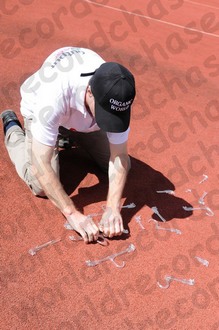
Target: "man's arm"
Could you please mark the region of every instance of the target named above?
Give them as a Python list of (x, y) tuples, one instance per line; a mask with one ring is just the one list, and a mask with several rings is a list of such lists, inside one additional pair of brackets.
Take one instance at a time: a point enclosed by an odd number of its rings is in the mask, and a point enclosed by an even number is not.
[(121, 144), (110, 144), (110, 150), (111, 154), (109, 164), (109, 187), (108, 192), (106, 209), (101, 220), (99, 228), (106, 236), (111, 237), (121, 235), (124, 229), (123, 222), (120, 211), (121, 209), (121, 199), (126, 180), (127, 175), (130, 168), (130, 159), (128, 155), (127, 148), (127, 142)]
[(32, 160), (34, 173), (36, 177), (39, 181), (44, 191), (47, 196), (63, 214), (67, 219), (71, 225), (76, 231), (80, 233), (86, 243), (90, 241), (96, 240), (98, 236), (98, 228), (91, 219), (87, 217), (77, 210), (73, 202), (70, 197), (66, 194), (58, 177), (54, 171), (51, 165), (51, 161), (54, 149), (55, 148), (43, 144), (39, 142), (33, 138), (32, 151)]

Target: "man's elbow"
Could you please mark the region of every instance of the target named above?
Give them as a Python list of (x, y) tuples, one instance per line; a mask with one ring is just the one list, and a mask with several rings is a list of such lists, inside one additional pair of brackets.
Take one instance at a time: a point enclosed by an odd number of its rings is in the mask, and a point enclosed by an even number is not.
[(129, 155), (125, 154), (115, 157), (115, 159), (111, 159), (112, 163), (114, 164), (114, 168), (119, 172), (126, 172), (128, 173), (131, 168), (131, 161)]

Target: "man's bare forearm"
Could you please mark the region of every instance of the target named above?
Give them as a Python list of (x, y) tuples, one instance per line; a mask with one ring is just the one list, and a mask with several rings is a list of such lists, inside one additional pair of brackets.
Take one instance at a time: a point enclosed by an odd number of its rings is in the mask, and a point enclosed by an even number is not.
[(71, 199), (64, 190), (60, 181), (55, 172), (54, 172), (51, 167), (50, 171), (45, 171), (47, 172), (42, 175), (38, 177), (37, 177), (46, 195), (64, 215), (70, 215), (70, 214), (75, 212), (77, 210), (76, 209)]
[(69, 215), (77, 211), (70, 197), (66, 194), (58, 177), (51, 165), (51, 162), (54, 151), (54, 148), (46, 145), (42, 144), (33, 138), (32, 147), (32, 166), (33, 172), (36, 177), (40, 183), (46, 195), (60, 210), (64, 215)]
[(125, 159), (121, 159), (118, 155), (114, 161), (110, 161), (109, 164), (109, 187), (107, 199), (107, 206), (110, 207), (114, 208), (118, 208), (120, 207), (120, 203), (123, 191), (125, 185), (128, 172), (130, 167), (129, 159), (128, 155)]

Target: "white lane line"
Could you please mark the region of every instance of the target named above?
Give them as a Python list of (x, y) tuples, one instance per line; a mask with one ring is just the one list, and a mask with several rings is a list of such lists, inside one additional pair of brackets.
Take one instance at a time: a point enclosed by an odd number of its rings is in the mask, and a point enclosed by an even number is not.
[(145, 15), (132, 12), (124, 10), (123, 9), (97, 3), (90, 0), (84, 0), (84, 1), (95, 5), (98, 6), (113, 10), (135, 16), (144, 18), (150, 20), (155, 21), (159, 23), (164, 24), (185, 30), (186, 29), (192, 31), (197, 32), (213, 37), (219, 38), (219, 35), (211, 33), (206, 32), (198, 29), (186, 27), (186, 26), (181, 25), (165, 21), (150, 17)]
[(219, 7), (212, 6), (207, 4), (204, 4), (192, 1), (188, 0), (184, 0), (184, 2), (186, 2), (194, 4), (199, 6), (200, 7), (206, 7), (219, 10)]

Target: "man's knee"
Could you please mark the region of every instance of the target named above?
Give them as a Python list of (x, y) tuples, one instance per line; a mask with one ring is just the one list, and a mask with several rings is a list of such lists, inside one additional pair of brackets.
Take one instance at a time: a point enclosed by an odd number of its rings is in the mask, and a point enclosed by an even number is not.
[(39, 182), (34, 175), (33, 176), (31, 172), (29, 167), (25, 172), (24, 179), (24, 180), (34, 196), (45, 197), (46, 195)]
[(32, 184), (28, 184), (29, 187), (33, 195), (37, 197), (46, 197), (46, 196), (45, 192), (41, 189), (43, 188), (37, 187), (37, 186)]

